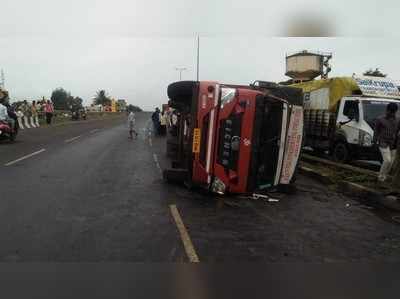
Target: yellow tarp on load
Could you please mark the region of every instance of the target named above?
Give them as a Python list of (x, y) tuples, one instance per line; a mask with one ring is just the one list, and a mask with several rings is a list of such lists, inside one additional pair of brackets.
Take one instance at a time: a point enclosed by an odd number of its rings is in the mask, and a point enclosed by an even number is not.
[(290, 86), (301, 88), (304, 93), (310, 92), (321, 89), (325, 88), (329, 88), (329, 110), (334, 112), (337, 104), (341, 98), (345, 96), (349, 96), (354, 94), (354, 92), (359, 93), (361, 92), (356, 82), (353, 78), (349, 77), (336, 77), (338, 78), (323, 79), (319, 80), (315, 80), (307, 82), (294, 84)]

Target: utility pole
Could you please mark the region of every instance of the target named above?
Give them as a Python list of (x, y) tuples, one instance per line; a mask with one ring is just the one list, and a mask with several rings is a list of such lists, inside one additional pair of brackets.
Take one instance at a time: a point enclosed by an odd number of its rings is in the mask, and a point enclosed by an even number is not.
[(179, 71), (180, 75), (180, 81), (182, 81), (182, 75), (183, 71), (187, 70), (187, 68), (183, 67), (176, 67), (175, 70), (178, 71)]
[(5, 89), (5, 75), (3, 69), (1, 69), (0, 85), (1, 88), (4, 89)]
[(199, 81), (200, 63), (200, 37), (198, 34), (197, 39), (197, 81)]

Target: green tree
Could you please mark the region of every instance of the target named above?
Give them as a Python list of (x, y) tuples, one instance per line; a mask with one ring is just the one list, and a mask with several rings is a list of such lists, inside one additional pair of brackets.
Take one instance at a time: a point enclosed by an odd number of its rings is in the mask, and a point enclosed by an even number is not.
[(139, 107), (131, 104), (129, 106), (128, 104), (127, 111), (131, 112), (130, 111), (136, 112), (140, 112), (144, 111)]
[(69, 92), (62, 88), (57, 88), (52, 92), (51, 99), (53, 103), (55, 109), (60, 110), (66, 110), (70, 109), (69, 104), (70, 98), (71, 96)]
[(370, 69), (362, 74), (365, 76), (381, 77), (383, 78), (387, 77), (387, 74), (383, 74), (379, 69), (380, 68), (376, 68), (375, 70)]
[(111, 105), (111, 100), (108, 96), (105, 90), (99, 90), (96, 94), (95, 98), (94, 99), (94, 104), (97, 105), (107, 106)]

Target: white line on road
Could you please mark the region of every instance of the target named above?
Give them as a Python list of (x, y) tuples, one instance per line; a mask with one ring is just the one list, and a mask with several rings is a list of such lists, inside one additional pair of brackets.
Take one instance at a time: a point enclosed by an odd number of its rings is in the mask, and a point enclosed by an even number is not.
[(90, 133), (92, 134), (97, 132), (101, 129), (93, 129), (95, 130), (91, 130)]
[(153, 154), (153, 157), (157, 167), (160, 172), (161, 175), (162, 173), (163, 172), (161, 167), (159, 163), (157, 154)]
[(82, 137), (82, 135), (78, 135), (80, 136), (77, 136), (67, 140), (65, 140), (65, 143), (69, 143), (74, 141)]
[(153, 146), (152, 142), (152, 138), (150, 136), (149, 140), (149, 144), (151, 148)]
[(4, 165), (6, 166), (10, 166), (24, 160), (39, 154), (47, 150), (44, 149), (42, 149), (38, 151), (22, 157), (16, 160), (9, 162), (6, 164)]
[(188, 232), (184, 224), (177, 208), (176, 205), (170, 205), (170, 210), (180, 234), (181, 239), (183, 243), (186, 253), (191, 263), (199, 263), (200, 261), (194, 247)]

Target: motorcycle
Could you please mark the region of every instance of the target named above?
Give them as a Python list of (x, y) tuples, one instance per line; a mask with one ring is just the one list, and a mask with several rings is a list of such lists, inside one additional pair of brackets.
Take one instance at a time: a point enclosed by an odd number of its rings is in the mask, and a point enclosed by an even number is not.
[(81, 116), (83, 120), (86, 120), (87, 119), (87, 115), (86, 111), (82, 111)]
[(0, 140), (1, 140), (7, 139), (12, 142), (15, 141), (16, 137), (18, 133), (18, 128), (11, 128), (8, 122), (0, 121)]
[(79, 112), (77, 111), (73, 111), (71, 115), (71, 120), (79, 120)]

